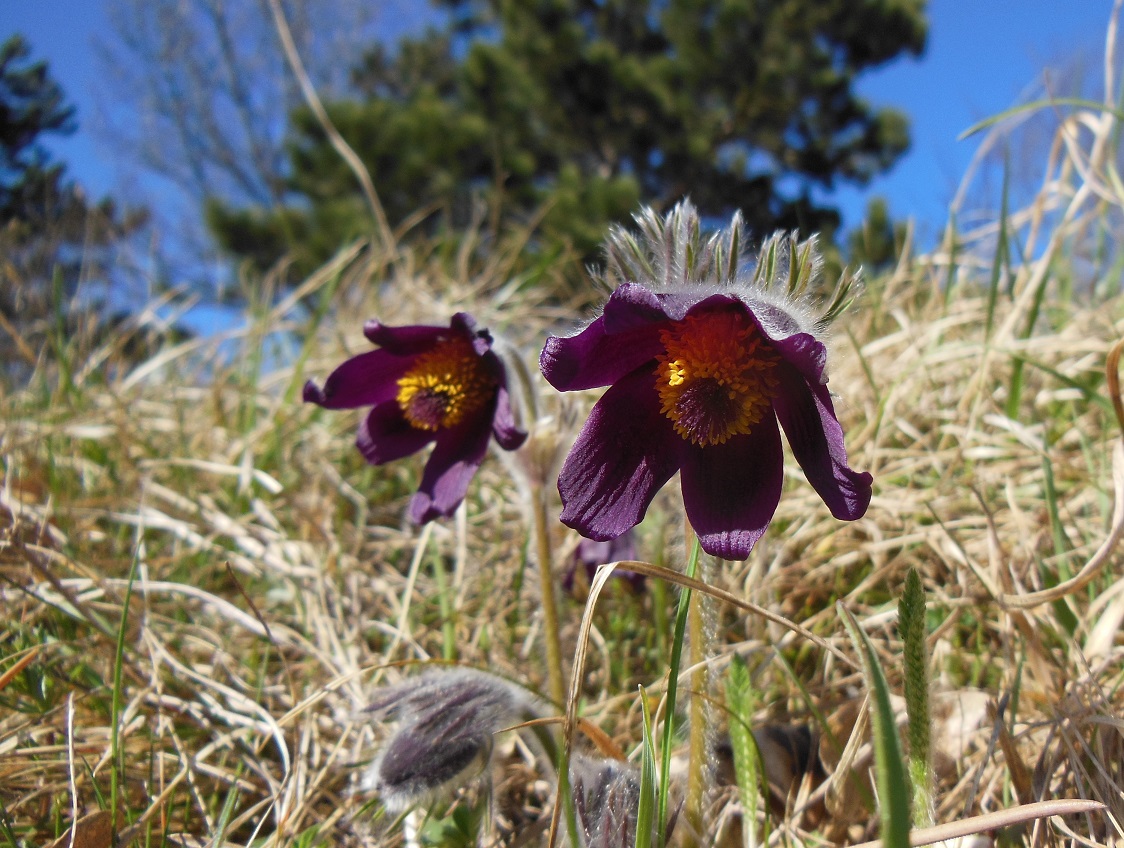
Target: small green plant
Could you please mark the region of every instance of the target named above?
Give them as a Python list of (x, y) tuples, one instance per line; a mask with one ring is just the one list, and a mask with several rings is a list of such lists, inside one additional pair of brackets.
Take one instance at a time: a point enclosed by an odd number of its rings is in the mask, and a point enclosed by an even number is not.
[[(646, 693), (641, 686), (639, 692), (642, 708), (642, 723), (643, 735), (641, 761), (641, 774), (640, 793), (637, 814), (637, 827), (635, 848), (652, 848), (652, 831), (654, 822), (658, 822), (659, 808), (666, 808), (666, 793), (662, 792), (656, 765), (661, 761), (656, 751), (652, 730), (652, 721)], [(662, 825), (657, 824), (658, 831), (663, 831)]]
[(747, 835), (747, 844), (756, 845), (756, 825), (760, 800), (766, 788), (762, 780), (761, 756), (753, 732), (752, 718), (758, 699), (751, 682), (747, 665), (742, 657), (736, 655), (731, 657), (726, 680), (726, 705), (728, 712), (728, 725), (736, 780), (743, 810), (743, 827)]
[(857, 620), (840, 602), (837, 607), (862, 663), (863, 673), (871, 700), (877, 798), (881, 819), (881, 842), (887, 848), (909, 848), (911, 823), (909, 781), (891, 702), (888, 684), (873, 645)]
[(926, 643), (924, 590), (918, 572), (911, 568), (907, 573), (899, 608), (899, 625), (904, 645), (904, 689), (908, 720), (909, 770), (912, 789), (914, 824), (919, 827), (927, 827), (934, 823), (933, 781), (931, 759), (931, 721), (929, 691), (928, 650)]

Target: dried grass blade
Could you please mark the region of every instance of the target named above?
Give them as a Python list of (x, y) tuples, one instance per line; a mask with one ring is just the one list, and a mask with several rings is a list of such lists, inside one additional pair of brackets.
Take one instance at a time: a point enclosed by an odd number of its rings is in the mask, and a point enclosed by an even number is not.
[(39, 651), (39, 646), (34, 646), (10, 668), (0, 675), (0, 692), (25, 668), (37, 658)]
[[(997, 811), (970, 818), (913, 831), (910, 836), (910, 846), (922, 846), (1013, 826), (1042, 818), (1095, 812), (1106, 809), (1101, 802), (1082, 799), (1068, 799), (1036, 802), (1005, 810)], [(858, 844), (852, 848), (881, 848), (885, 844), (881, 839)]]
[(684, 588), (703, 593), (776, 624), (808, 640), (851, 668), (855, 667), (854, 661), (844, 653), (818, 635), (787, 618), (702, 581), (692, 578), (668, 568), (650, 563), (639, 561), (620, 561), (611, 565), (616, 568), (667, 581)]
[(1112, 524), (1109, 534), (1100, 547), (1075, 576), (1049, 589), (1025, 594), (1004, 594), (997, 597), (1000, 604), (1011, 609), (1028, 609), (1054, 601), (1080, 590), (1091, 582), (1110, 559), (1120, 539), (1124, 534), (1124, 441), (1117, 441), (1113, 453), (1114, 502)]
[(558, 830), (563, 809), (567, 810), (571, 838), (576, 841), (577, 835), (572, 800), (569, 796), (568, 781), (569, 766), (575, 732), (578, 723), (577, 710), (581, 695), (594, 612), (599, 596), (612, 575), (616, 563), (608, 563), (599, 566), (593, 578), (580, 625), (571, 673), (569, 692), (565, 705), (566, 711), (563, 729), (563, 743), (561, 760), (558, 765), (558, 787), (550, 824), (548, 848), (555, 848), (559, 835)]

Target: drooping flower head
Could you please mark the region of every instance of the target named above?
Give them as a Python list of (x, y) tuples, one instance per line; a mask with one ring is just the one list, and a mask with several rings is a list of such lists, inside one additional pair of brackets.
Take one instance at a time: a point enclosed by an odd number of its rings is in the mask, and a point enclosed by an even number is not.
[(595, 541), (614, 539), (641, 520), (658, 490), (679, 471), (686, 512), (705, 552), (729, 559), (745, 559), (770, 522), (779, 502), (783, 477), (783, 456), (778, 421), (797, 461), (834, 516), (849, 521), (863, 516), (871, 498), (871, 476), (849, 468), (841, 429), (827, 386), (824, 331), (849, 303), (850, 278), (844, 278), (828, 301), (818, 310), (805, 291), (820, 269), (814, 242), (777, 234), (763, 246), (753, 273), (742, 272), (742, 221), (738, 214), (726, 229), (704, 240), (697, 211), (688, 203), (681, 203), (664, 218), (648, 209), (638, 216), (639, 237), (618, 227), (608, 238), (606, 281), (613, 290), (600, 316), (575, 336), (548, 338), (539, 363), (547, 382), (562, 392), (608, 386), (587, 420), (563, 466), (558, 482), (563, 504), (562, 521)]
[(410, 504), (410, 517), (419, 524), (451, 515), (464, 499), (468, 485), (484, 457), (492, 435), (501, 448), (513, 451), (525, 441), (527, 433), (517, 427), (513, 414), (504, 364), (492, 349), (492, 339), (487, 330), (476, 329), (474, 319), (466, 313), (455, 314), (448, 327), (421, 325), (390, 327), (371, 320), (364, 326), (365, 337), (379, 348), (348, 359), (331, 374), (321, 388), (311, 381), (304, 386), (303, 399), (329, 409), (372, 407), (358, 429), (357, 446), (369, 463), (379, 465), (413, 454), (431, 442), (436, 444), (427, 462), (419, 489)]

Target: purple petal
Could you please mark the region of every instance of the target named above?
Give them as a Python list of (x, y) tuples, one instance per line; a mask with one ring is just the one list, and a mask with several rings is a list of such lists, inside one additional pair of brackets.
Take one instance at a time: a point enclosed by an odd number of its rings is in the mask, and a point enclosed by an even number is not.
[(670, 294), (661, 296), (661, 301), (669, 317), (674, 320), (680, 320), (688, 314), (694, 314), (732, 308), (736, 308), (752, 315), (744, 301), (731, 295), (721, 294), (714, 294), (700, 300), (696, 298), (692, 300), (681, 294)]
[(460, 326), (449, 327), (424, 325), (410, 325), (395, 327), (385, 325), (376, 320), (369, 320), (364, 326), (364, 334), (369, 341), (387, 351), (400, 356), (415, 355), (430, 349), (439, 341), (453, 337), (463, 332)]
[(794, 455), (808, 480), (837, 519), (854, 520), (864, 515), (871, 499), (872, 476), (868, 473), (852, 471), (848, 464), (842, 428), (835, 414), (826, 384), (808, 382), (806, 376), (792, 367), (781, 365), (776, 372), (781, 381), (774, 401), (774, 407)]
[(388, 401), (374, 407), (361, 423), (356, 441), (357, 447), (370, 464), (377, 465), (396, 460), (416, 452), (435, 438), (436, 433), (413, 427), (404, 417), (396, 401)]
[(629, 531), (609, 543), (608, 558), (604, 561), (636, 560), (636, 553), (635, 537), (633, 532)]
[(354, 408), (377, 405), (395, 397), (398, 389), (397, 381), (412, 366), (414, 359), (408, 356), (399, 356), (383, 350), (375, 350), (360, 354), (345, 361), (330, 374), (322, 389), (310, 380), (304, 385), (303, 400), (330, 409)]
[(497, 442), (502, 449), (509, 451), (514, 450), (522, 446), (528, 436), (527, 432), (517, 427), (512, 409), (510, 396), (506, 388), (502, 384), (497, 390), (497, 394), (492, 424), (492, 431)]
[(636, 550), (634, 532), (630, 529), (619, 537), (609, 540), (598, 541), (585, 538), (581, 539), (573, 555), (575, 560), (589, 567), (591, 576), (596, 567), (604, 563), (636, 559)]
[(652, 370), (644, 366), (612, 385), (594, 407), (566, 460), (558, 479), (558, 486), (564, 508), (560, 520), (590, 539), (609, 540), (618, 537), (641, 520), (655, 494), (675, 472), (678, 462), (676, 444), (682, 441), (661, 411)]
[(574, 552), (574, 558), (583, 565), (588, 567), (590, 573), (599, 565), (614, 561), (611, 551), (614, 540), (598, 541), (582, 538)]
[(667, 296), (656, 294), (644, 286), (636, 283), (625, 283), (614, 290), (604, 307), (602, 315), (606, 331), (612, 335), (667, 320), (668, 314), (664, 302)]
[[(597, 567), (603, 563), (637, 560), (634, 532), (630, 530), (616, 539), (605, 542), (600, 542), (584, 539), (580, 543), (574, 555), (584, 563), (589, 583), (593, 580)], [(626, 580), (631, 590), (637, 592), (641, 590), (646, 580), (645, 575), (617, 567), (612, 573), (612, 577)]]
[(751, 295), (744, 300), (759, 327), (768, 338), (774, 341), (782, 341), (794, 335), (801, 333), (801, 325), (799, 320), (791, 313), (777, 304), (764, 301)]
[(614, 291), (601, 315), (574, 337), (549, 337), (540, 357), (540, 369), (549, 383), (560, 391), (572, 391), (613, 384), (659, 354), (663, 349), (659, 337), (659, 327), (668, 319), (657, 296), (642, 286), (634, 284), (624, 284)]
[(773, 346), (789, 364), (797, 369), (809, 385), (821, 385), (827, 382), (824, 375), (827, 358), (826, 347), (809, 334), (799, 333), (786, 338), (772, 341)]
[[(498, 357), (492, 350), (493, 339), (489, 331), (485, 329), (473, 331), (474, 322), (466, 324), (467, 329), (463, 330), (464, 335), (471, 340), (472, 347), (478, 356), (494, 359), (499, 363)], [(459, 313), (454, 317), (453, 324), (454, 330), (458, 325), (457, 317), (468, 314)], [(499, 370), (503, 372), (502, 363)]]
[(776, 419), (767, 415), (748, 435), (733, 437), (723, 444), (701, 447), (683, 441), (680, 451), (682, 457), (681, 482), (686, 513), (704, 551), (727, 560), (744, 560), (770, 523), (779, 502), (783, 481), (783, 451)]
[[(472, 335), (476, 333), (476, 322), (474, 317), (468, 312), (459, 312), (454, 314), (450, 322), (450, 329), (460, 332), (466, 335)], [(486, 337), (490, 339), (486, 330), (482, 330), (481, 333)]]
[[(574, 595), (576, 574), (579, 567), (585, 571), (585, 588), (593, 581), (597, 567), (604, 563), (635, 560), (636, 554), (634, 532), (630, 530), (616, 539), (607, 541), (598, 541), (582, 538), (573, 553), (569, 565), (562, 575), (561, 581), (564, 591)], [(645, 582), (645, 575), (625, 569), (617, 568), (612, 571), (612, 577), (626, 580), (631, 591), (640, 592)]]
[(484, 458), (491, 433), (491, 416), (478, 415), (456, 427), (439, 431), (434, 449), (426, 464), (421, 483), (410, 504), (410, 517), (415, 523), (422, 524), (440, 517), (449, 517), (464, 499), (468, 486)]
[(549, 337), (540, 357), (540, 369), (550, 384), (560, 391), (572, 391), (613, 384), (664, 351), (658, 332), (671, 321), (680, 320), (689, 312), (733, 305), (748, 311), (744, 303), (730, 295), (716, 294), (699, 300), (697, 293), (662, 292), (657, 294), (638, 284), (626, 283), (616, 289), (606, 304), (603, 314), (574, 337)]

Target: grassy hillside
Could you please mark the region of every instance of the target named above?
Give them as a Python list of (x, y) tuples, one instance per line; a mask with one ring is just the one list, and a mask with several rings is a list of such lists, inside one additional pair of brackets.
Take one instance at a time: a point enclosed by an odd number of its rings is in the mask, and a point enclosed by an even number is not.
[[(569, 330), (591, 315), (599, 294), (568, 291), (547, 272), (531, 284), (510, 280), (506, 260), (399, 247), (391, 254), (360, 244), (283, 299), (264, 299), (239, 333), (166, 346), (139, 363), (124, 357), (127, 337), (60, 336), (37, 355), (33, 377), (0, 396), (0, 597), (0, 845), (108, 845), (113, 813), (120, 845), (398, 845), (419, 817), (397, 822), (360, 784), (388, 729), (363, 711), (377, 687), (413, 675), (412, 663), (445, 660), (489, 670), (545, 693), (540, 588), (528, 535), (528, 493), (516, 479), (551, 480), (595, 396), (557, 396), (534, 369), (546, 333)], [(907, 571), (917, 569), (924, 583), (935, 746), (935, 822), (948, 822), (1049, 799), (1095, 799), (1108, 809), (986, 829), (1004, 844), (1108, 844), (1124, 836), (1122, 701), (1124, 595), (1119, 553), (1097, 552), (1120, 521), (1124, 469), (1112, 471), (1121, 432), (1105, 377), (1107, 352), (1124, 333), (1124, 305), (1116, 243), (1124, 191), (1116, 172), (1116, 115), (1083, 108), (1064, 117), (1036, 203), (966, 233), (953, 230), (930, 256), (904, 255), (896, 270), (874, 277), (832, 334), (830, 375), (853, 466), (875, 475), (874, 499), (864, 519), (836, 522), (790, 460), (781, 505), (769, 532), (745, 563), (703, 562), (705, 581), (802, 626), (817, 642), (729, 604), (714, 603), (708, 621), (714, 702), (732, 656), (745, 658), (753, 684), (752, 724), (850, 736), (868, 688), (836, 603), (853, 613), (875, 645), (894, 695), (903, 692), (903, 664), (896, 609)], [(361, 322), (443, 323), (457, 310), (470, 310), (525, 362), (539, 405), (527, 448), (487, 460), (456, 518), (413, 528), (403, 515), (422, 468), (418, 457), (373, 469), (352, 446), (358, 415), (300, 403), (300, 386), (365, 348)], [(566, 662), (582, 639), (587, 652), (580, 713), (624, 754), (636, 759), (643, 739), (640, 685), (655, 712), (665, 690), (676, 590), (651, 578), (639, 593), (611, 583), (581, 636), (582, 601), (564, 592), (559, 604)], [(792, 795), (761, 816), (760, 838), (780, 845), (877, 838), (877, 819), (822, 745), (812, 765), (841, 776), (824, 784), (794, 767)], [(555, 791), (534, 755), (505, 735), (491, 760), (492, 810), (484, 844), (541, 844)], [(666, 487), (638, 532), (639, 558), (682, 571), (686, 556), (678, 488)], [(701, 843), (739, 844), (745, 835), (736, 790), (708, 793)], [(463, 813), (482, 788), (477, 780), (426, 825), (448, 844), (476, 844)], [(552, 524), (553, 572), (560, 579), (578, 536)]]

